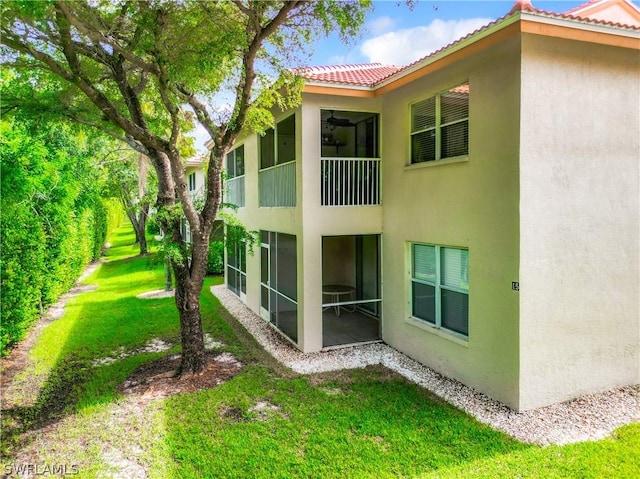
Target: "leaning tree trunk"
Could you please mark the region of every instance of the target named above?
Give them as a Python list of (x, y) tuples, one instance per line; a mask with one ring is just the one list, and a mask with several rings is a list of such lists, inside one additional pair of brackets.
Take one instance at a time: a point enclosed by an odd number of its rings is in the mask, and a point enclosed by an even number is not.
[[(187, 186), (177, 152), (173, 172), (169, 158), (163, 151), (151, 150), (150, 155), (158, 174), (158, 191), (157, 204), (158, 210), (169, 214), (160, 215), (161, 226), (173, 244), (178, 246), (182, 254), (181, 258), (172, 257), (170, 260), (174, 274), (175, 286), (175, 301), (180, 320), (182, 352), (178, 375), (201, 373), (206, 365), (206, 357), (199, 299), (202, 289), (206, 272), (211, 227), (202, 227), (202, 222), (190, 203), (183, 204), (183, 209), (191, 208), (185, 214), (191, 223), (193, 234), (193, 246), (188, 249), (181, 235), (180, 217), (175, 208), (176, 197), (175, 190), (180, 189), (183, 194)], [(189, 249), (191, 249), (190, 262), (188, 258)], [(174, 184), (172, 173), (177, 177)]]
[(146, 224), (149, 206), (145, 205), (141, 208), (138, 219), (135, 212), (135, 208), (131, 205), (122, 200), (122, 203), (125, 208), (127, 216), (134, 230), (135, 236), (135, 243), (139, 244), (139, 253), (141, 256), (148, 254), (148, 248), (146, 238)]
[(138, 239), (140, 255), (146, 255), (148, 252), (148, 247), (146, 237), (146, 225), (148, 216), (149, 204), (144, 204), (141, 208), (139, 213), (139, 217), (137, 221), (136, 231), (136, 235)]
[(135, 212), (127, 208), (127, 206), (123, 201), (123, 206), (128, 209), (126, 209), (126, 213), (129, 220), (133, 228), (135, 236), (135, 243), (139, 243), (139, 231), (137, 225), (137, 219), (135, 215)]
[(147, 191), (148, 183), (148, 179), (149, 157), (138, 153), (137, 163), (138, 171), (138, 198), (142, 203), (139, 211), (139, 215), (137, 223), (137, 234), (140, 250), (140, 255), (146, 255), (148, 252), (146, 237), (146, 226), (149, 209), (149, 204), (144, 199)]

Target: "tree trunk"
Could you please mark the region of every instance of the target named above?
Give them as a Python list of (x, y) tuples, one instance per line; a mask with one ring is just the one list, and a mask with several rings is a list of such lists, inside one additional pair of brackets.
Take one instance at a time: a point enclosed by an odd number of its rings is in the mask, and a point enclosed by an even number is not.
[(135, 235), (135, 239), (134, 243), (138, 243), (139, 241), (139, 235), (137, 223), (137, 219), (135, 215), (135, 212), (130, 208), (128, 206), (125, 202), (122, 202), (123, 206), (125, 209), (128, 218), (133, 228)]
[[(182, 345), (181, 363), (178, 375), (197, 374), (204, 370), (206, 363), (206, 358), (199, 300), (205, 278), (209, 243), (210, 231), (204, 231), (199, 224), (191, 224), (193, 235), (193, 246), (190, 261), (188, 255), (189, 249), (181, 235), (181, 217), (175, 214), (162, 215), (161, 226), (172, 243), (180, 248), (182, 254), (181, 258), (171, 258), (171, 265), (174, 273), (175, 289), (175, 302), (179, 313)], [(187, 188), (186, 183), (182, 177), (179, 181), (173, 182), (168, 156), (162, 152), (151, 150), (150, 155), (158, 174), (158, 193), (157, 206), (159, 211), (167, 211), (171, 213), (176, 200), (175, 188)], [(179, 173), (183, 171), (176, 168)], [(175, 183), (179, 184), (174, 188)]]
[[(182, 375), (187, 374), (196, 374), (202, 372), (206, 364), (203, 333), (199, 301), (197, 300), (190, 300), (185, 303), (178, 306), (181, 329), (181, 338), (182, 350), (180, 367), (178, 374)], [(176, 297), (178, 297), (177, 289), (176, 287)], [(189, 297), (192, 294), (187, 293)]]
[(139, 253), (142, 257), (142, 255), (146, 255), (148, 252), (147, 239), (146, 241), (145, 229), (143, 226), (141, 231), (138, 233), (139, 239)]
[(202, 373), (206, 363), (203, 333), (199, 299), (202, 288), (202, 282), (193, 282), (189, 276), (189, 270), (181, 266), (174, 268), (176, 279), (175, 300), (180, 319), (182, 352), (180, 369), (178, 375)]
[(138, 237), (140, 256), (148, 254), (148, 249), (146, 237), (146, 225), (148, 216), (149, 204), (144, 204), (141, 208), (139, 213), (139, 217), (137, 221), (137, 227), (133, 227), (136, 229), (136, 236)]
[(148, 205), (141, 208), (138, 218), (132, 208), (127, 208), (127, 215), (135, 233), (135, 243), (139, 243), (139, 252), (140, 256), (148, 254), (148, 247), (146, 239), (146, 223), (148, 211)]
[(170, 261), (167, 259), (165, 259), (164, 264), (165, 286), (165, 291), (171, 291), (173, 288), (172, 278), (171, 267)]

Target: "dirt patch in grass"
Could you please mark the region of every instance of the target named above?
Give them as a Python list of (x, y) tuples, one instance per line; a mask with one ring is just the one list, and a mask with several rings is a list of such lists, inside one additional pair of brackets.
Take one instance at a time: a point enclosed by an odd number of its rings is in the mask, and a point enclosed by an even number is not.
[(180, 355), (167, 356), (143, 365), (131, 374), (124, 383), (118, 387), (118, 391), (126, 396), (136, 396), (141, 402), (146, 403), (156, 399), (163, 398), (186, 392), (192, 392), (217, 386), (229, 380), (240, 372), (242, 367), (241, 363), (228, 353), (216, 354), (208, 353), (207, 362), (204, 370), (197, 374), (185, 374), (177, 377), (176, 373), (180, 364)]
[(382, 365), (371, 365), (361, 369), (341, 370), (309, 374), (307, 377), (310, 385), (315, 386), (323, 386), (329, 384), (350, 384), (358, 380), (362, 376), (370, 378), (378, 382), (397, 381), (408, 382), (401, 376), (394, 371)]

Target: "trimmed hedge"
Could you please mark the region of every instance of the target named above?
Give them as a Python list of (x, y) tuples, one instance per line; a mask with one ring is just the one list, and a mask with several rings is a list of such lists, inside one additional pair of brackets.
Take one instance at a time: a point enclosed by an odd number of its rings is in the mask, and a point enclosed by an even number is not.
[(1, 121), (0, 159), (2, 188), (2, 213), (0, 217), (1, 245), (0, 268), (1, 281), (0, 312), (0, 354), (5, 355), (10, 347), (24, 337), (28, 329), (44, 310), (72, 286), (88, 263), (99, 257), (109, 231), (123, 217), (116, 202), (105, 202), (100, 196), (100, 179), (91, 159), (96, 151), (74, 133), (59, 125), (33, 125)]

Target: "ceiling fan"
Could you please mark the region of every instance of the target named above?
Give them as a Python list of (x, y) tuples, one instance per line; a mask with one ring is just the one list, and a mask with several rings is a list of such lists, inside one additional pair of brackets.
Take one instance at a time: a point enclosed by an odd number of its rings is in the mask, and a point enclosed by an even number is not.
[(334, 130), (337, 127), (350, 127), (357, 125), (347, 118), (338, 118), (334, 116), (334, 112), (332, 109), (330, 112), (330, 116), (324, 121), (328, 126), (330, 130)]

